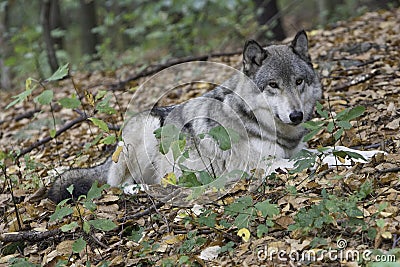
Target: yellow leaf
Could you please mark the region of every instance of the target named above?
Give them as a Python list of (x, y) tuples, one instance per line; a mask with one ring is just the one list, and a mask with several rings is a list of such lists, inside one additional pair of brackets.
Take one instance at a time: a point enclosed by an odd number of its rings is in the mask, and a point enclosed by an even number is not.
[(182, 242), (185, 238), (185, 235), (179, 234), (180, 235), (168, 234), (167, 235), (163, 237), (163, 243), (170, 245), (174, 245), (174, 244)]
[(32, 82), (32, 78), (28, 78), (27, 80), (26, 78), (25, 84), (25, 88), (26, 90), (30, 90), (31, 88)]
[(250, 238), (250, 233), (248, 229), (247, 228), (243, 228), (239, 230), (237, 234), (238, 236), (242, 237), (242, 238), (244, 242), (248, 242)]
[(164, 187), (165, 186), (169, 184), (174, 185), (178, 184), (177, 183), (176, 175), (173, 173), (168, 173), (164, 178), (162, 178), (161, 183)]
[(118, 144), (118, 145), (116, 149), (112, 155), (112, 158), (113, 162), (117, 163), (119, 159), (120, 153), (122, 152), (124, 144), (121, 140)]
[(381, 234), (381, 235), (383, 238), (389, 240), (387, 239), (392, 239), (393, 236), (392, 236), (391, 232), (386, 231), (382, 233)]
[(89, 105), (93, 106), (93, 108), (95, 104), (94, 102), (94, 98), (92, 94), (85, 90), (84, 92), (86, 100), (88, 101)]

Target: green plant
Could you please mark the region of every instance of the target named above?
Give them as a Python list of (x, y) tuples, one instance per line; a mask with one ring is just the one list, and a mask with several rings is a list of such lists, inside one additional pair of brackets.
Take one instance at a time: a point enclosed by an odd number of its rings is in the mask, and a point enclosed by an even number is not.
[(301, 150), (290, 160), (294, 162), (294, 167), (290, 172), (291, 174), (300, 172), (315, 166), (317, 158), (322, 159), (327, 156), (326, 151), (330, 152), (334, 155), (336, 159), (344, 159), (348, 157), (352, 159), (361, 159), (365, 160), (362, 155), (351, 151), (336, 150), (336, 142), (341, 140), (347, 130), (349, 130), (353, 127), (350, 121), (359, 118), (365, 111), (365, 107), (359, 106), (345, 109), (335, 115), (331, 110), (324, 110), (322, 105), (317, 101), (316, 108), (317, 113), (321, 116), (321, 120), (315, 121), (309, 121), (302, 124), (310, 132), (306, 134), (303, 139), (304, 142), (310, 141), (315, 135), (322, 131), (327, 131), (331, 136), (334, 142), (332, 151), (328, 148), (324, 147), (318, 148), (316, 152), (308, 150)]
[[(56, 221), (60, 221), (72, 214), (76, 210), (78, 214), (78, 219), (80, 223), (73, 221), (60, 227), (61, 231), (66, 232), (77, 232), (81, 231), (88, 234), (93, 230), (106, 231), (110, 231), (116, 228), (117, 226), (114, 222), (108, 219), (87, 219), (84, 215), (86, 210), (94, 215), (97, 208), (97, 206), (93, 201), (97, 198), (101, 197), (103, 190), (109, 187), (109, 185), (105, 185), (98, 187), (97, 181), (95, 181), (86, 196), (80, 196), (77, 201), (71, 204), (73, 189), (73, 184), (66, 190), (71, 194), (71, 198), (66, 199), (57, 204), (56, 210), (50, 217), (50, 222)], [(72, 253), (78, 253), (87, 247), (87, 242), (82, 236), (73, 242)], [(85, 209), (81, 211), (80, 205)]]
[[(367, 232), (369, 238), (374, 239), (377, 231), (368, 225), (364, 220), (363, 212), (359, 209), (359, 202), (365, 199), (368, 193), (366, 192), (371, 192), (371, 185), (368, 181), (361, 186), (360, 190), (351, 195), (346, 197), (342, 197), (327, 193), (327, 192), (324, 188), (321, 192), (322, 198), (320, 202), (309, 207), (300, 209), (295, 218), (295, 223), (289, 226), (288, 231), (300, 230), (304, 233), (307, 233), (311, 231), (323, 229), (329, 225), (338, 221), (342, 221), (343, 226), (347, 226), (354, 231), (360, 227), (362, 230)], [(380, 212), (385, 209), (385, 205), (380, 205), (377, 212), (371, 216), (372, 218), (376, 218)]]
[(271, 204), (269, 199), (263, 201), (254, 203), (253, 199), (249, 196), (245, 196), (238, 199), (234, 202), (225, 207), (225, 211), (224, 214), (233, 218), (234, 219), (231, 225), (235, 226), (239, 229), (248, 228), (253, 225), (256, 221), (256, 219), (262, 219), (263, 223), (258, 223), (257, 228), (257, 237), (261, 237), (268, 232), (270, 227), (274, 225), (272, 217), (279, 214), (279, 210), (276, 204)]
[[(106, 122), (101, 119), (94, 117), (89, 117), (89, 112), (87, 111), (81, 101), (82, 96), (80, 96), (79, 91), (75, 86), (74, 88), (75, 92), (69, 97), (65, 97), (55, 100), (53, 90), (47, 88), (43, 83), (32, 78), (28, 78), (25, 83), (25, 91), (11, 98), (15, 99), (7, 105), (6, 108), (7, 109), (17, 104), (28, 100), (38, 89), (39, 86), (43, 90), (32, 100), (36, 103), (43, 106), (50, 106), (52, 118), (49, 134), (51, 138), (56, 138), (59, 133), (57, 130), (57, 125), (60, 120), (56, 118), (54, 111), (54, 101), (57, 101), (63, 108), (75, 110), (81, 108), (84, 110), (83, 114), (88, 117), (89, 120), (102, 131), (95, 137), (93, 141), (88, 143), (85, 147), (86, 151), (92, 146), (98, 143), (109, 144), (114, 144), (120, 139), (114, 134), (112, 134)], [(100, 91), (94, 96), (86, 91), (85, 92), (85, 98), (89, 105), (95, 108), (90, 113), (102, 113), (108, 115), (116, 114), (117, 111), (111, 106), (110, 101), (112, 96), (105, 91)], [(54, 82), (66, 78), (69, 74), (69, 64), (67, 63), (59, 68), (53, 75), (46, 79), (46, 82)]]
[(23, 258), (13, 258), (8, 261), (9, 265), (7, 266), (14, 267), (37, 267), (41, 266), (39, 264), (35, 264), (31, 263), (25, 259)]
[(316, 108), (317, 113), (321, 116), (322, 120), (320, 121), (310, 121), (303, 123), (304, 127), (310, 130), (308, 134), (304, 136), (303, 141), (307, 142), (312, 138), (319, 132), (326, 129), (327, 132), (331, 134), (335, 142), (342, 138), (346, 130), (348, 130), (352, 128), (350, 121), (355, 119), (361, 116), (365, 111), (365, 107), (359, 106), (352, 108), (348, 108), (343, 110), (335, 115), (330, 111), (324, 110), (322, 105), (317, 101)]
[(202, 245), (206, 243), (207, 239), (200, 237), (197, 236), (197, 230), (192, 231), (188, 232), (186, 240), (183, 243), (179, 250), (179, 252), (183, 254), (186, 253), (191, 253), (195, 249), (202, 246)]
[[(206, 170), (194, 170), (189, 168), (184, 165), (186, 160), (189, 158), (189, 154), (198, 149), (196, 142), (196, 140), (189, 140), (190, 137), (186, 134), (182, 132), (173, 124), (168, 124), (162, 127), (161, 127), (154, 131), (154, 135), (159, 141), (159, 150), (164, 156), (171, 150), (174, 162), (182, 171), (182, 175), (177, 179), (173, 173), (167, 175), (164, 181), (171, 184), (189, 187), (198, 187), (211, 184), (219, 178), (213, 173), (212, 169), (206, 168)], [(213, 127), (208, 133), (197, 135), (198, 140), (204, 139), (206, 136), (210, 136), (218, 145), (221, 150), (224, 151), (231, 149), (233, 143), (238, 142), (239, 136), (234, 130), (225, 128), (221, 126)], [(202, 158), (205, 168), (207, 165), (203, 158)], [(187, 146), (188, 143), (195, 143), (191, 146)], [(235, 173), (225, 174), (228, 175), (232, 175)], [(213, 185), (217, 187), (218, 183)]]

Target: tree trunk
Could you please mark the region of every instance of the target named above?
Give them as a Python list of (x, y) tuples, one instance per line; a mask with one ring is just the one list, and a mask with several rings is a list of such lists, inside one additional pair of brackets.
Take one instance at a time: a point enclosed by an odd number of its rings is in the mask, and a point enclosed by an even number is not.
[[(59, 0), (51, 0), (50, 20), (50, 26), (51, 30), (57, 29), (61, 30), (65, 28), (62, 22), (62, 17), (60, 7)], [(63, 49), (63, 37), (53, 37), (54, 43), (55, 44), (57, 49)]]
[(9, 3), (5, 4), (5, 5), (3, 10), (0, 10), (0, 85), (1, 89), (10, 90), (12, 85), (11, 80), (12, 80), (10, 67), (6, 66), (5, 63), (6, 58), (10, 55), (10, 48), (8, 40), (8, 30), (9, 22), (8, 15)]
[(285, 39), (286, 36), (282, 26), (281, 16), (279, 12), (276, 0), (254, 0), (254, 2), (257, 14), (257, 19), (258, 23), (261, 27), (263, 26), (267, 26), (265, 30), (261, 30), (259, 34), (258, 33), (258, 38), (263, 38), (272, 39), (268, 37), (268, 31), (271, 31), (273, 35), (273, 39), (280, 41), (281, 40)]
[(96, 6), (94, 0), (89, 1), (85, 0), (80, 0), (81, 14), (80, 16), (81, 20), (81, 31), (82, 49), (82, 53), (85, 54), (92, 55), (96, 53), (96, 46), (98, 42), (96, 34), (91, 31), (97, 26)]
[(51, 35), (50, 16), (51, 8), (51, 4), (50, 0), (42, 0), (41, 7), (41, 25), (42, 23), (44, 41), (46, 46), (47, 55), (49, 64), (52, 71), (54, 73), (58, 68), (59, 67), (56, 55), (56, 53), (54, 45), (54, 41)]

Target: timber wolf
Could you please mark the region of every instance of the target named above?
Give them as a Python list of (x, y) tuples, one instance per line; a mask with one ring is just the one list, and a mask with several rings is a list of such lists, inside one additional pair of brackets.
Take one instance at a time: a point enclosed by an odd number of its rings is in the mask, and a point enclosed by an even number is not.
[[(267, 161), (271, 159), (288, 159), (304, 147), (302, 139), (306, 132), (301, 123), (312, 118), (315, 104), (321, 97), (321, 87), (318, 75), (314, 69), (308, 51), (308, 39), (305, 31), (299, 31), (289, 45), (271, 45), (264, 48), (255, 41), (251, 40), (244, 45), (242, 74), (235, 75), (222, 84), (206, 94), (177, 105), (165, 107), (155, 107), (148, 111), (135, 115), (126, 122), (122, 134), (124, 145), (117, 162), (108, 159), (97, 167), (85, 169), (73, 169), (62, 174), (54, 183), (48, 194), (49, 198), (57, 202), (70, 196), (66, 189), (69, 185), (74, 184), (74, 196), (76, 197), (87, 192), (95, 180), (115, 186), (138, 183), (145, 184), (159, 184), (165, 175), (173, 173), (178, 177), (192, 170), (200, 170), (217, 177), (232, 170), (248, 171), (258, 168), (266, 168), (272, 165)], [(159, 152), (162, 139), (157, 139), (153, 133), (159, 128), (168, 125), (172, 125), (187, 136), (186, 145), (190, 147), (187, 154), (178, 158), (172, 149), (165, 155)], [(233, 130), (228, 133), (234, 133), (231, 149), (221, 150), (216, 139), (207, 134), (218, 126)], [(144, 134), (137, 134), (134, 129), (142, 129)], [(169, 137), (167, 132), (164, 136), (166, 141)]]

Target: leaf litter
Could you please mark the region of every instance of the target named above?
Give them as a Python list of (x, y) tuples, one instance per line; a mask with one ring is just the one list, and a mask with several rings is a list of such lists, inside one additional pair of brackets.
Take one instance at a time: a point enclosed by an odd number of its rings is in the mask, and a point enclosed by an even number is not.
[[(332, 28), (309, 31), (311, 57), (321, 76), (324, 89), (323, 108), (336, 114), (348, 107), (364, 106), (366, 111), (346, 133), (341, 145), (363, 149), (382, 149), (388, 154), (376, 156), (370, 163), (332, 169), (320, 168), (311, 179), (306, 171), (295, 175), (277, 174), (274, 180), (266, 180), (263, 191), (250, 194), (254, 200), (268, 199), (279, 207), (281, 213), (273, 217), (273, 224), (262, 237), (257, 237), (257, 225), (253, 223), (243, 230), (234, 227), (224, 228), (222, 221), (227, 219), (222, 208), (208, 207), (216, 213), (215, 227), (197, 225), (189, 220), (200, 215), (188, 209), (179, 209), (166, 205), (153, 206), (147, 195), (140, 193), (133, 197), (123, 194), (120, 189), (111, 188), (98, 200), (94, 201), (98, 207), (97, 219), (111, 219), (119, 226), (113, 231), (98, 232), (92, 236), (77, 232), (58, 233), (59, 226), (78, 220), (78, 209), (60, 223), (48, 221), (56, 206), (37, 188), (49, 186), (56, 167), (87, 167), (103, 161), (106, 155), (112, 153), (113, 146), (99, 143), (89, 145), (101, 132), (93, 123), (117, 133), (111, 126), (121, 125), (122, 114), (137, 86), (145, 81), (146, 76), (125, 84), (125, 90), (107, 90), (117, 81), (126, 80), (138, 70), (128, 66), (114, 72), (97, 71), (90, 73), (78, 72), (69, 74), (73, 78), (46, 85), (54, 94), (36, 89), (33, 95), (38, 101), (26, 101), (9, 109), (5, 109), (12, 95), (1, 92), (3, 112), (0, 116), (0, 140), (3, 151), (23, 149), (50, 135), (53, 124), (49, 107), (44, 105), (52, 99), (70, 99), (72, 94), (85, 92), (86, 100), (80, 99), (88, 109), (99, 92), (107, 92), (113, 96), (110, 100), (117, 113), (99, 117), (103, 121), (81, 122), (29, 153), (29, 156), (16, 165), (11, 161), (6, 162), (6, 174), (19, 181), (13, 191), (17, 204), (13, 206), (8, 184), (3, 182), (0, 204), (2, 217), (0, 227), (2, 246), (1, 265), (5, 265), (13, 257), (24, 257), (30, 262), (44, 266), (54, 266), (59, 259), (82, 267), (88, 257), (94, 266), (99, 266), (101, 260), (109, 260), (112, 266), (146, 266), (152, 262), (159, 267), (167, 258), (176, 264), (195, 261), (204, 266), (287, 266), (287, 262), (279, 261), (278, 257), (268, 258), (257, 252), (286, 251), (319, 251), (326, 247), (337, 248), (339, 238), (347, 240), (347, 248), (359, 251), (370, 249), (391, 250), (396, 236), (400, 233), (399, 198), (400, 135), (399, 131), (400, 111), (400, 9), (367, 13), (353, 20), (336, 23)], [(367, 193), (358, 204), (362, 219), (377, 232), (374, 240), (364, 238), (362, 229), (351, 230), (343, 223), (347, 220), (335, 213), (329, 214), (335, 219), (321, 229), (313, 228), (306, 234), (299, 230), (287, 231), (304, 208), (310, 209), (322, 203), (330, 205), (329, 199), (323, 199), (321, 194), (324, 189), (337, 196), (347, 196), (361, 189)], [(175, 104), (197, 96), (211, 89), (210, 85), (198, 83), (183, 86), (157, 102), (161, 105)], [(53, 102), (57, 128), (81, 115), (75, 110), (62, 108)], [(330, 133), (321, 132), (308, 143), (314, 148), (335, 144)], [(318, 262), (299, 262), (311, 266), (356, 266), (361, 263), (342, 260), (331, 261), (325, 259)], [(224, 201), (226, 205), (247, 194), (247, 183), (242, 181)], [(147, 109), (156, 91), (147, 91), (137, 97), (137, 109)], [(210, 58), (235, 67), (240, 67), (240, 55)], [(88, 240), (90, 249), (71, 254), (76, 239)], [(58, 234), (39, 240), (31, 232), (54, 231)], [(28, 235), (18, 240), (7, 239), (10, 234), (24, 231)], [(258, 214), (255, 222), (262, 224), (264, 219)], [(57, 75), (66, 76), (65, 65)], [(90, 212), (82, 216), (94, 218)], [(20, 250), (12, 249), (18, 242)], [(191, 237), (194, 243), (184, 242)], [(134, 229), (135, 235), (126, 234)], [(186, 75), (190, 75), (192, 70), (188, 69)], [(364, 189), (367, 184), (371, 190)], [(35, 193), (35, 198), (28, 197)]]

